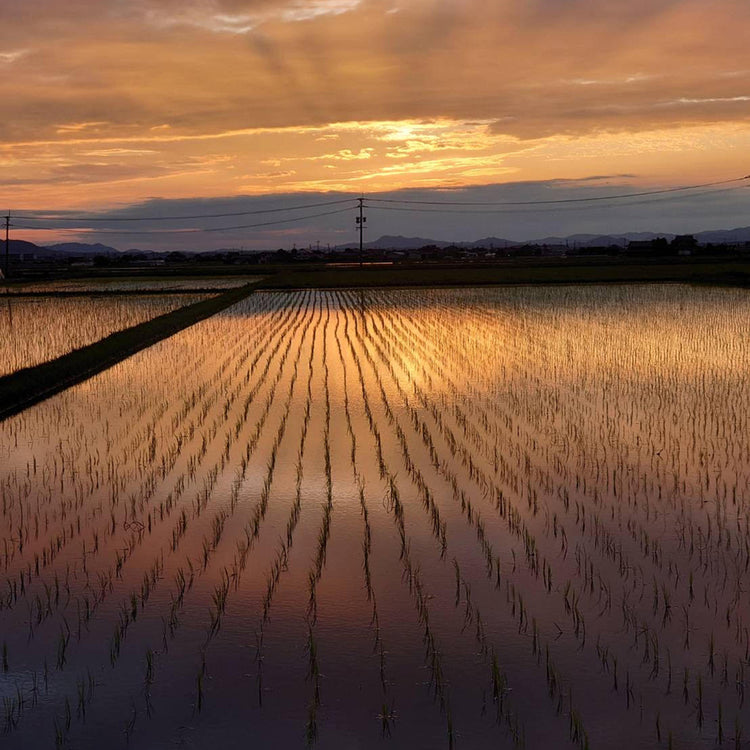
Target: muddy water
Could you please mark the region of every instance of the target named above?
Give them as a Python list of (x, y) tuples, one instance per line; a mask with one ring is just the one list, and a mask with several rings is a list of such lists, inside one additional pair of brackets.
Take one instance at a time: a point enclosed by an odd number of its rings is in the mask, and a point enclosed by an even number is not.
[(2, 717), (7, 747), (205, 747), (214, 742), (227, 747), (578, 747), (735, 747), (750, 731), (745, 692), (750, 614), (743, 580), (750, 565), (750, 440), (748, 436), (750, 298), (741, 291), (644, 286), (578, 288), (258, 294), (0, 426)]

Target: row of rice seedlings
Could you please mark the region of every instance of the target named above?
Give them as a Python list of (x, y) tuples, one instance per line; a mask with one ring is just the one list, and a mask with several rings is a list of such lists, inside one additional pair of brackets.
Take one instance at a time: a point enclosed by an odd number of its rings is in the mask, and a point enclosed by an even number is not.
[[(377, 606), (369, 572), (370, 533), (363, 484), (356, 465), (356, 439), (353, 432), (348, 404), (348, 393), (345, 392), (345, 414), (351, 443), (350, 460), (355, 480), (359, 486), (361, 507), (364, 515), (365, 535), (363, 543), (365, 586), (372, 609), (371, 625), (375, 633), (375, 648), (380, 664), (380, 679), (383, 698), (381, 710), (378, 716), (384, 738), (390, 736), (392, 724), (396, 715), (386, 676), (385, 653), (379, 629)], [(311, 596), (309, 609), (309, 639), (308, 652), (317, 655), (314, 637), (314, 620), (316, 608), (315, 588), (324, 568), (326, 543), (329, 535), (329, 514), (332, 507), (332, 484), (331, 480), (329, 428), (330, 420), (330, 398), (328, 388), (328, 370), (327, 355), (325, 349), (323, 354), (325, 419), (324, 428), (324, 459), (326, 476), (327, 502), (323, 507), (323, 519), (319, 538), (318, 551), (309, 577)], [(309, 674), (313, 679), (313, 695), (308, 712), (307, 733), (308, 744), (313, 744), (317, 739), (317, 714), (320, 707), (317, 656)], [(345, 365), (338, 335), (340, 316), (336, 316), (334, 335), (341, 358), (345, 389), (347, 380)], [(326, 324), (330, 315), (329, 301), (326, 297)], [(451, 720), (449, 711), (448, 721), (450, 727)]]
[[(114, 652), (117, 653), (119, 652), (118, 640), (121, 642), (122, 636), (127, 629), (126, 625), (127, 621), (127, 617), (123, 616), (121, 618), (120, 624), (116, 630), (114, 641)], [(134, 605), (131, 611), (131, 618), (135, 618)], [(183, 518), (182, 524), (185, 525), (184, 516)], [(118, 633), (121, 637), (119, 640), (117, 637)], [(142, 591), (142, 599), (144, 593), (147, 593), (144, 591)]]
[[(213, 606), (210, 610), (206, 638), (201, 650), (205, 662), (205, 651), (210, 641), (218, 632), (229, 594), (231, 580), (236, 590), (252, 544), (259, 534), (260, 524), (265, 514), (276, 460), (275, 456), (284, 434), (296, 378), (296, 370), (299, 353), (293, 364), (294, 373), (285, 404), (285, 409), (267, 467), (267, 475), (250, 521), (246, 524), (240, 539), (235, 545), (237, 550), (231, 569), (222, 569), (222, 580), (215, 588), (213, 596)], [(219, 511), (219, 518), (214, 518), (214, 531), (212, 540), (204, 540), (201, 573), (207, 569), (208, 563), (220, 540), (224, 524), (235, 511), (240, 487), (243, 481), (249, 458), (254, 453), (261, 436), (273, 402), (275, 393), (284, 371), (284, 362), (290, 349), (289, 342), (281, 356), (277, 373), (273, 379), (262, 411), (242, 454), (243, 468), (237, 472), (230, 496), (230, 509)], [(184, 575), (177, 578), (178, 592), (174, 597), (168, 622), (169, 637), (174, 638), (178, 623), (177, 614), (183, 605), (184, 593)], [(262, 374), (263, 380), (268, 373), (267, 367)], [(235, 431), (235, 437), (240, 437), (240, 431)]]
[[(668, 615), (669, 611), (669, 606), (667, 602), (668, 597), (669, 596), (665, 594), (665, 604), (664, 608), (665, 612), (665, 616)], [(655, 600), (655, 607), (656, 605), (656, 598)]]
[[(293, 399), (298, 373), (298, 364), (302, 349), (298, 347), (292, 366), (292, 374), (279, 426), (272, 445), (267, 467), (267, 473), (262, 486), (256, 521), (256, 529), (265, 516), (277, 463), (277, 457), (279, 449), (284, 437)], [(214, 591), (214, 606), (210, 613), (210, 623), (207, 636), (207, 643), (217, 633), (221, 623), (221, 618), (224, 612), (229, 591), (229, 576), (227, 573), (223, 578), (221, 583)], [(280, 360), (278, 373), (283, 373), (287, 349)], [(213, 550), (218, 544), (218, 540), (214, 534)]]
[[(212, 638), (218, 631), (217, 624), (225, 608), (228, 595), (230, 578), (235, 581), (235, 586), (239, 585), (239, 574), (244, 568), (244, 562), (239, 564), (236, 556), (231, 573), (225, 567), (222, 571), (222, 581), (214, 591), (211, 623), (208, 632), (208, 639)], [(173, 603), (169, 619), (168, 629), (170, 637), (174, 637), (177, 626), (177, 612), (182, 605), (185, 592), (190, 590), (195, 576), (203, 573), (205, 568), (196, 570), (188, 558), (188, 564), (190, 568), (190, 577), (187, 583), (181, 569), (178, 569), (177, 584), (177, 596), (173, 598)], [(214, 519), (213, 529), (214, 537), (209, 547), (211, 554), (219, 541), (224, 522), (228, 519), (227, 511), (221, 510)], [(203, 704), (203, 681), (206, 673), (205, 656), (206, 643), (201, 650), (201, 669), (197, 676), (198, 695), (196, 703), (199, 711)], [(239, 476), (234, 483), (230, 501), (230, 508), (234, 511), (240, 478)], [(148, 716), (151, 712), (150, 693), (150, 686), (153, 681), (153, 672), (147, 681), (148, 689), (146, 693), (146, 710)], [(165, 632), (163, 636), (164, 650), (168, 650), (167, 639), (167, 625), (165, 622)], [(249, 536), (249, 532), (246, 527), (245, 533)], [(243, 552), (246, 556), (247, 547)], [(278, 377), (274, 385), (278, 383)]]
[[(312, 694), (309, 704), (305, 735), (307, 745), (312, 746), (318, 741), (318, 714), (321, 704), (320, 677), (317, 643), (315, 637), (315, 626), (317, 618), (317, 586), (322, 576), (326, 561), (328, 540), (329, 540), (333, 508), (333, 487), (330, 442), (330, 428), (331, 414), (329, 384), (329, 371), (327, 357), (327, 336), (330, 318), (330, 310), (327, 306), (323, 319), (321, 353), (321, 364), (324, 400), (323, 437), (323, 454), (326, 491), (326, 501), (322, 506), (322, 516), (315, 557), (308, 573), (308, 603), (307, 612), (308, 632), (307, 649), (309, 660), (308, 678), (312, 686)], [(314, 360), (315, 342), (314, 337), (310, 357), (311, 368)]]
[(387, 497), (389, 508), (392, 512), (402, 544), (400, 557), (404, 572), (404, 578), (414, 599), (419, 623), (423, 630), (423, 641), (425, 648), (425, 661), (430, 670), (430, 687), (444, 717), (446, 722), (446, 735), (448, 747), (452, 750), (455, 744), (455, 737), (447, 679), (442, 663), (441, 649), (433, 632), (430, 620), (429, 597), (423, 585), (420, 568), (412, 563), (409, 541), (405, 531), (403, 507), (394, 475), (388, 474), (388, 493)]
[[(403, 579), (407, 584), (414, 601), (423, 635), (423, 641), (425, 648), (425, 662), (430, 670), (430, 689), (446, 721), (446, 735), (448, 746), (452, 748), (455, 742), (455, 735), (448, 691), (439, 648), (430, 623), (428, 602), (429, 598), (423, 587), (419, 567), (412, 563), (409, 542), (404, 522), (404, 510), (394, 475), (389, 473), (381, 455), (379, 461), (381, 471), (385, 472), (384, 478), (387, 483), (387, 509), (392, 514), (401, 544), (399, 557), (404, 571)], [(380, 435), (375, 425), (365, 387), (363, 373), (347, 330), (345, 327), (345, 336), (358, 369), (364, 408), (369, 417), (368, 421), (373, 439), (377, 442)], [(393, 711), (386, 702), (382, 715), (386, 717), (391, 716)]]
[[(153, 427), (166, 410), (166, 401), (156, 411), (146, 428), (146, 431), (151, 434), (144, 436), (139, 433), (134, 434), (133, 441), (125, 453), (115, 460), (111, 460), (107, 461), (107, 476), (101, 475), (101, 462), (98, 457), (99, 453), (98, 447), (95, 449), (97, 456), (97, 460), (94, 469), (99, 468), (96, 478), (96, 485), (105, 483), (113, 487), (113, 498), (116, 498), (119, 493), (119, 488), (123, 486), (120, 476), (115, 472), (119, 472), (120, 468), (129, 465), (129, 454), (138, 451), (139, 444), (143, 443), (146, 437), (149, 452), (151, 451), (155, 439)], [(85, 447), (81, 454), (87, 458), (87, 472), (91, 473), (92, 467), (91, 454), (95, 453), (93, 446), (90, 452)], [(229, 356), (220, 367), (219, 372), (224, 371), (232, 360), (232, 351), (228, 350)], [(130, 497), (134, 498), (138, 496), (143, 497), (144, 492), (141, 490), (131, 493)], [(61, 476), (64, 482), (65, 468), (64, 457), (63, 460)], [(195, 391), (194, 391), (192, 405), (193, 409), (196, 405)], [(201, 390), (204, 394), (206, 390), (206, 384), (201, 384)], [(173, 422), (171, 434), (175, 432), (177, 425)], [(136, 471), (142, 474), (142, 469), (136, 465)], [(62, 512), (62, 517), (65, 518), (65, 508), (63, 505)], [(55, 458), (55, 476), (57, 476), (57, 464)], [(108, 431), (109, 427), (108, 423), (105, 419), (105, 427)], [(132, 419), (127, 422), (128, 425), (134, 424)], [(200, 351), (198, 357), (206, 357)], [(177, 450), (172, 452), (179, 454), (179, 444)], [(184, 411), (182, 417), (186, 416), (187, 411)], [(61, 489), (65, 489), (63, 484)], [(55, 454), (51, 455), (54, 459)], [(110, 441), (108, 438), (108, 446)]]
[[(373, 631), (373, 652), (377, 654), (379, 662), (379, 671), (382, 705), (378, 717), (381, 723), (381, 733), (384, 739), (391, 737), (393, 725), (396, 719), (395, 703), (391, 693), (386, 667), (386, 658), (384, 645), (381, 634), (376, 595), (373, 587), (370, 562), (372, 547), (372, 537), (368, 507), (365, 494), (365, 482), (358, 469), (357, 458), (357, 441), (352, 422), (348, 390), (349, 390), (346, 362), (340, 338), (341, 314), (337, 314), (334, 338), (338, 350), (343, 382), (343, 400), (345, 420), (350, 443), (350, 465), (357, 487), (363, 523), (363, 539), (362, 544), (363, 562), (362, 566), (367, 599), (373, 609), (369, 625)], [(344, 315), (344, 327), (348, 332), (348, 316)]]
[[(523, 604), (520, 608), (521, 617), (520, 626), (523, 624), (523, 611), (524, 613)], [(572, 610), (576, 616), (578, 614), (577, 607)], [(483, 538), (483, 533), (479, 533), (480, 540)], [(576, 629), (577, 631), (580, 620), (576, 624)], [(528, 536), (526, 533), (525, 537), (528, 541)], [(481, 532), (481, 525), (478, 530)], [(471, 474), (475, 473), (472, 470)], [(549, 568), (543, 568), (546, 570)], [(455, 489), (455, 483), (454, 486)], [(499, 569), (498, 572), (499, 574)]]
[[(520, 611), (522, 616), (521, 619), (521, 624), (523, 621), (523, 606), (521, 606)], [(481, 534), (478, 534), (480, 538), (481, 539), (483, 535), (480, 533)], [(480, 532), (481, 532), (481, 525), (479, 528)]]
[(314, 337), (308, 369), (304, 410), (300, 438), (297, 453), (295, 484), (295, 496), (286, 527), (286, 536), (282, 539), (276, 556), (267, 575), (267, 585), (266, 592), (263, 602), (263, 612), (259, 628), (261, 633), (270, 616), (271, 605), (282, 574), (288, 569), (288, 560), (293, 544), (294, 534), (300, 517), (302, 505), (303, 458), (311, 419), (313, 368), (314, 342)]
[[(94, 551), (97, 551), (99, 546), (98, 534), (94, 531)], [(140, 528), (141, 523), (134, 520), (132, 523), (127, 521), (124, 524), (125, 529), (134, 524), (137, 524)], [(84, 541), (84, 571), (87, 558), (86, 553), (86, 547)], [(111, 524), (111, 531), (114, 532), (115, 521), (113, 516)], [(122, 560), (118, 558), (118, 572), (122, 565)], [(151, 517), (149, 514), (148, 522), (149, 532), (151, 525)], [(107, 534), (105, 530), (105, 538)]]
[[(330, 420), (331, 414), (329, 384), (329, 371), (327, 357), (326, 339), (330, 315), (330, 310), (326, 310), (323, 326), (322, 337), (322, 361), (324, 402), (323, 445), (324, 469), (326, 489), (326, 500), (322, 507), (322, 515), (321, 524), (318, 534), (318, 542), (315, 557), (308, 575), (308, 587), (309, 597), (307, 615), (310, 625), (314, 626), (317, 616), (317, 586), (321, 578), (325, 566), (333, 509), (333, 496), (332, 473), (330, 443)], [(314, 347), (311, 356), (311, 362), (314, 355)]]
[[(282, 573), (286, 568), (295, 530), (301, 510), (302, 457), (310, 423), (310, 410), (312, 398), (312, 355), (311, 353), (306, 392), (306, 403), (298, 452), (295, 499), (292, 506), (286, 529), (287, 535), (281, 546), (267, 579), (267, 587), (263, 605), (263, 613), (259, 628), (256, 632), (256, 655), (255, 659), (258, 672), (257, 680), (259, 705), (263, 703), (263, 653), (264, 629), (270, 615), (271, 603)], [(245, 560), (255, 540), (259, 537), (261, 524), (267, 507), (270, 482), (267, 476), (262, 494), (253, 516), (253, 521), (245, 527), (245, 541), (237, 544), (241, 562), (237, 565), (237, 556), (233, 566), (236, 590), (239, 586), (240, 575), (245, 565)], [(297, 377), (302, 348), (300, 345), (292, 365), (293, 375), (284, 408), (280, 430), (276, 437), (273, 450), (278, 451), (293, 400), (294, 387)], [(258, 440), (272, 400), (268, 400), (261, 420), (251, 442)], [(299, 313), (301, 318), (307, 318), (307, 309)], [(273, 457), (268, 467), (275, 467), (276, 461)], [(283, 367), (278, 370), (280, 378)], [(313, 354), (315, 338), (313, 334)], [(243, 472), (247, 466), (243, 462)]]
[[(459, 608), (463, 597), (465, 610), (464, 619), (464, 628), (474, 624), (475, 639), (480, 648), (480, 653), (485, 663), (490, 669), (492, 688), (492, 699), (495, 710), (495, 717), (497, 724), (505, 726), (511, 737), (515, 747), (525, 747), (525, 727), (517, 712), (512, 708), (509, 696), (511, 690), (507, 676), (500, 668), (496, 650), (487, 637), (481, 613), (471, 599), (471, 584), (463, 577), (458, 560), (454, 556), (452, 560), (456, 577), (456, 586), (455, 607)], [(534, 624), (534, 636), (531, 647), (536, 655), (538, 651), (538, 635)]]
[(376, 596), (372, 582), (370, 559), (372, 551), (372, 538), (368, 508), (365, 496), (365, 487), (363, 478), (357, 475), (358, 492), (363, 522), (363, 540), (362, 544), (363, 558), (363, 571), (367, 600), (371, 603), (372, 611), (370, 626), (374, 632), (373, 653), (377, 654), (379, 665), (379, 672), (382, 706), (378, 717), (381, 723), (381, 732), (384, 739), (390, 738), (392, 733), (392, 726), (396, 719), (395, 702), (391, 694), (390, 685), (387, 675), (386, 653), (382, 637)]
[(308, 715), (306, 724), (305, 735), (306, 743), (308, 747), (313, 746), (318, 741), (318, 712), (321, 704), (320, 689), (320, 680), (321, 676), (318, 663), (317, 644), (314, 635), (312, 623), (308, 623), (308, 637), (307, 641), (308, 669), (307, 679), (312, 683), (312, 697), (308, 709)]
[[(523, 732), (517, 716), (513, 712), (506, 717), (508, 725), (515, 743), (523, 743)], [(575, 741), (580, 741), (583, 747), (588, 740), (579, 715), (571, 704), (570, 713), (575, 716), (575, 731), (571, 734), (575, 736)], [(409, 458), (407, 450), (405, 449), (405, 460), (407, 467), (411, 467), (410, 472), (413, 480), (418, 487), (424, 489), (426, 485), (419, 471), (414, 464)], [(395, 431), (403, 437), (403, 433), (387, 403), (387, 397), (381, 382), (381, 396), (384, 403), (384, 409), (391, 419), (394, 425)], [(526, 625), (525, 621), (525, 612), (522, 599), (520, 599), (519, 614), (519, 632), (525, 629)], [(470, 620), (472, 617), (472, 611), (469, 599), (467, 603), (466, 617)], [(534, 644), (538, 644), (538, 638), (535, 625), (535, 631)], [(376, 371), (374, 362), (370, 360), (374, 371)], [(478, 633), (481, 633), (481, 624), (478, 624)], [(499, 565), (498, 567), (497, 579), (499, 583)], [(515, 615), (515, 596), (514, 598), (514, 617)], [(417, 428), (418, 435), (422, 431)], [(406, 446), (402, 439), (402, 446)], [(443, 543), (442, 549), (444, 552), (445, 548)], [(482, 539), (481, 533), (478, 538)], [(490, 573), (492, 570), (492, 566), (490, 566)], [(481, 616), (478, 622), (481, 623)]]
[[(273, 474), (276, 464), (276, 455), (284, 435), (294, 392), (301, 350), (297, 350), (292, 365), (292, 376), (280, 423), (267, 465), (267, 475), (264, 481), (260, 496), (251, 517), (235, 546), (237, 550), (232, 566), (222, 569), (220, 582), (215, 588), (212, 597), (213, 606), (209, 609), (209, 621), (204, 642), (200, 647), (201, 665), (196, 681), (199, 689), (196, 705), (202, 707), (205, 699), (203, 682), (206, 672), (206, 659), (208, 646), (219, 631), (222, 617), (232, 590), (237, 590), (245, 567), (247, 556), (260, 533), (261, 524), (265, 516)], [(273, 396), (285, 370), (284, 363), (291, 348), (287, 345), (281, 358), (261, 415), (246, 445), (243, 461), (253, 454), (274, 400)], [(183, 596), (179, 594), (173, 598), (172, 610), (163, 640), (167, 650), (167, 637), (174, 639), (179, 622), (177, 615), (183, 603)], [(236, 489), (242, 481), (242, 473), (238, 470), (232, 497), (236, 498)], [(258, 637), (258, 660), (262, 659), (262, 632)], [(209, 559), (216, 546), (208, 544)], [(230, 507), (234, 507), (236, 500), (230, 500)], [(197, 570), (197, 575), (201, 575), (205, 570)], [(259, 690), (262, 697), (262, 685)]]

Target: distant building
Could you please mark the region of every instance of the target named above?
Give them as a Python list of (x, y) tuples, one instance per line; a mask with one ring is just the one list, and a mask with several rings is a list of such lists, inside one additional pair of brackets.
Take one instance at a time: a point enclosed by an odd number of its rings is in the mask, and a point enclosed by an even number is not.
[(648, 256), (669, 254), (671, 252), (669, 244), (666, 238), (662, 237), (658, 237), (652, 240), (634, 240), (629, 242), (627, 248), (627, 253), (631, 255), (641, 255)]
[(697, 249), (698, 245), (696, 238), (692, 235), (678, 235), (672, 240), (671, 247), (676, 251), (678, 255), (685, 256), (691, 255)]
[(635, 240), (629, 242), (627, 248), (629, 251), (640, 250), (653, 250), (653, 240)]

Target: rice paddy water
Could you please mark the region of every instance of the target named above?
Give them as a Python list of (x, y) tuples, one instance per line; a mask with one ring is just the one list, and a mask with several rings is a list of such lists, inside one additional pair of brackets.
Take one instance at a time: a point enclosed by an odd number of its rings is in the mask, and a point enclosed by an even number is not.
[(261, 293), (0, 424), (0, 725), (3, 747), (221, 747), (670, 748), (744, 748), (750, 736), (745, 690), (750, 668), (750, 610), (745, 582), (750, 566), (750, 299), (745, 291), (675, 286), (594, 286), (545, 288)]

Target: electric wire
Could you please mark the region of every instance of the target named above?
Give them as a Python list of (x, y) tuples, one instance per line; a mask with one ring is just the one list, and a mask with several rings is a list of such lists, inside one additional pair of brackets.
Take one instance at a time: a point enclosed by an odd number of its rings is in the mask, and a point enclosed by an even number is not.
[[(635, 198), (666, 196), (658, 202), (670, 200), (670, 195), (730, 184), (750, 180), (750, 175), (743, 177), (686, 186), (604, 196), (520, 201), (437, 201), (368, 197), (363, 195), (359, 198), (352, 197), (285, 207), (247, 211), (175, 216), (83, 217), (61, 216), (57, 214), (13, 216), (14, 220), (44, 223), (44, 226), (12, 223), (13, 228), (31, 231), (49, 231), (80, 234), (89, 230), (95, 235), (168, 235), (214, 233), (260, 228), (293, 223), (345, 213), (357, 208), (360, 201), (367, 201), (367, 210), (406, 212), (489, 215), (503, 213), (520, 213), (525, 206), (529, 212), (555, 210), (566, 207), (583, 209), (594, 203), (611, 202)], [(230, 226), (132, 230), (111, 228), (97, 229), (91, 225), (95, 223), (189, 221), (283, 213), (319, 207), (339, 206), (346, 204), (345, 208), (276, 220)], [(750, 186), (750, 185), (692, 193), (691, 198), (728, 192)], [(60, 222), (77, 222), (79, 226), (55, 226)], [(652, 201), (634, 201), (627, 205), (636, 205)]]
[(377, 198), (367, 197), (368, 202), (396, 204), (401, 204), (449, 206), (520, 206), (580, 203), (623, 199), (656, 195), (686, 191), (724, 185), (750, 179), (750, 175), (743, 177), (700, 184), (648, 191), (644, 191), (606, 196), (598, 196), (575, 198), (540, 200), (518, 201), (494, 201), (490, 202), (472, 201), (424, 201), (420, 200)]
[[(291, 223), (349, 212), (352, 208), (348, 207), (343, 209), (286, 219), (227, 227), (201, 228), (190, 228), (155, 230), (134, 230), (100, 229), (92, 230), (97, 235), (164, 235), (212, 233), (257, 228)], [(65, 227), (37, 227), (22, 225), (12, 225), (16, 228), (35, 231), (47, 231), (80, 233), (90, 227), (77, 228)]]
[(183, 221), (219, 218), (230, 218), (234, 217), (277, 213), (350, 203), (356, 199), (348, 198), (332, 201), (320, 202), (280, 208), (210, 214), (201, 214), (185, 216), (146, 216), (124, 217), (108, 217), (64, 216), (49, 214), (31, 216), (27, 215), (18, 215), (14, 217), (25, 221), (56, 221), (89, 223), (98, 222), (105, 222), (170, 221)]
[[(545, 205), (538, 207), (527, 204), (522, 204), (515, 207), (509, 206), (494, 209), (468, 208), (447, 208), (383, 205), (370, 205), (365, 208), (369, 210), (403, 212), (428, 213), (485, 215), (489, 216), (501, 214), (537, 213), (547, 211), (574, 210), (586, 210), (592, 207), (585, 205), (573, 205), (567, 204), (563, 206)], [(694, 198), (729, 193), (750, 188), (750, 184), (745, 186), (693, 193), (689, 198)], [(655, 201), (647, 200), (629, 202), (627, 206), (652, 205)], [(683, 196), (675, 196), (659, 199), (660, 204)], [(599, 205), (600, 210), (605, 210), (616, 207), (614, 205)]]

